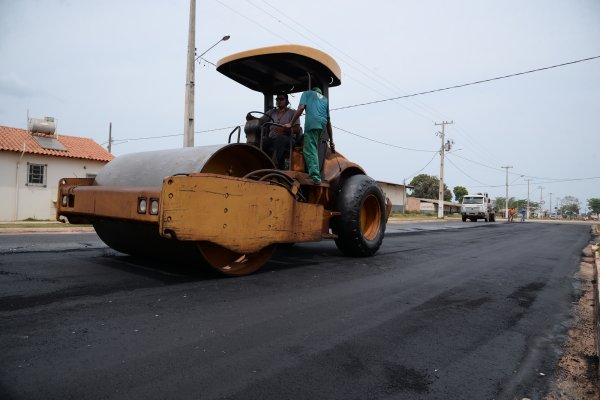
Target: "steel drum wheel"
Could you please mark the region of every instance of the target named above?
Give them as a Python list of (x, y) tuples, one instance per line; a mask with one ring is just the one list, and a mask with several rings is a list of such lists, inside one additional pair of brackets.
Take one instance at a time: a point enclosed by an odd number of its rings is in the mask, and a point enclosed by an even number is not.
[(266, 263), (275, 249), (275, 245), (268, 246), (255, 253), (247, 254), (238, 253), (230, 250), (211, 242), (202, 241), (196, 243), (202, 256), (208, 265), (223, 274), (231, 276), (240, 276), (250, 274), (256, 271)]

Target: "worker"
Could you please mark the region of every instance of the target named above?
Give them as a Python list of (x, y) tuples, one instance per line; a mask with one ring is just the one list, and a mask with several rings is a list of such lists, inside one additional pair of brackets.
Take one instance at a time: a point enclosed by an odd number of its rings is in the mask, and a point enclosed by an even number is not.
[(514, 216), (516, 212), (514, 207), (510, 207), (508, 213), (508, 222), (513, 222), (514, 220)]
[[(260, 119), (262, 123), (270, 122), (269, 117), (274, 124), (270, 126), (269, 133), (263, 140), (263, 151), (269, 155), (279, 169), (285, 169), (285, 158), (289, 151), (290, 145), (294, 139), (292, 133), (295, 134), (300, 130), (300, 125), (298, 121), (287, 129), (283, 126), (290, 122), (296, 110), (290, 107), (289, 99), (287, 94), (278, 94), (276, 97), (276, 107), (267, 111)], [(246, 116), (246, 120), (256, 119), (250, 113)]]
[(321, 184), (321, 177), (318, 158), (318, 147), (322, 131), (326, 128), (329, 136), (329, 144), (332, 153), (335, 153), (335, 146), (333, 141), (331, 124), (329, 114), (329, 107), (328, 100), (322, 93), (320, 87), (314, 87), (313, 89), (302, 93), (297, 111), (294, 114), (290, 123), (284, 125), (285, 128), (291, 128), (306, 109), (304, 136), (304, 147), (303, 152), (308, 174), (315, 185)]

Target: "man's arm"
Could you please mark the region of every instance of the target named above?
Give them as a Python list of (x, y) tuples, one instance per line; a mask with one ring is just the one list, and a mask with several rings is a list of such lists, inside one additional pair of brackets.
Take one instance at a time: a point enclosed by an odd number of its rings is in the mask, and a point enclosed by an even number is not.
[(301, 116), (304, 111), (305, 107), (302, 103), (298, 107), (291, 120), (289, 123), (283, 125), (284, 128), (291, 128), (294, 124), (295, 126), (296, 122), (300, 116)]
[(326, 126), (329, 139), (331, 152), (335, 154), (336, 153), (333, 139), (332, 126), (330, 120), (327, 121), (327, 126)]

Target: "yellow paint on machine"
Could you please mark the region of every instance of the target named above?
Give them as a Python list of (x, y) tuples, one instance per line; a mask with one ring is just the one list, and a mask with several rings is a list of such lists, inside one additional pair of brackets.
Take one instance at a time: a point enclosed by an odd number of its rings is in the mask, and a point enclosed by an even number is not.
[(325, 211), (323, 205), (297, 202), (288, 190), (276, 184), (214, 174), (199, 174), (187, 176), (174, 176), (166, 178), (161, 195), (161, 208), (160, 231), (163, 236), (176, 238), (180, 240), (209, 241), (239, 253), (252, 253), (274, 243), (318, 241), (322, 239), (322, 234)]

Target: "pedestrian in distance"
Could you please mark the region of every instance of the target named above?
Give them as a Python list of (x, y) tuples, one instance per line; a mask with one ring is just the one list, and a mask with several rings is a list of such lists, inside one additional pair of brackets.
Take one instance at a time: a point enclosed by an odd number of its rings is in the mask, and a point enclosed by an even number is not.
[(527, 211), (525, 207), (524, 206), (521, 210), (521, 222), (524, 222), (526, 218), (526, 213)]
[(514, 207), (513, 209), (511, 206), (508, 211), (508, 222), (514, 222), (514, 216), (516, 212)]
[(303, 150), (307, 171), (314, 184), (319, 185), (321, 182), (321, 177), (318, 158), (318, 146), (322, 132), (326, 127), (329, 138), (329, 145), (332, 153), (336, 153), (332, 135), (332, 129), (330, 120), (328, 99), (322, 93), (321, 88), (315, 87), (313, 89), (303, 92), (300, 99), (298, 108), (293, 117), (290, 123), (284, 125), (285, 128), (289, 128), (294, 125), (303, 112), (306, 111), (304, 130), (304, 148)]

